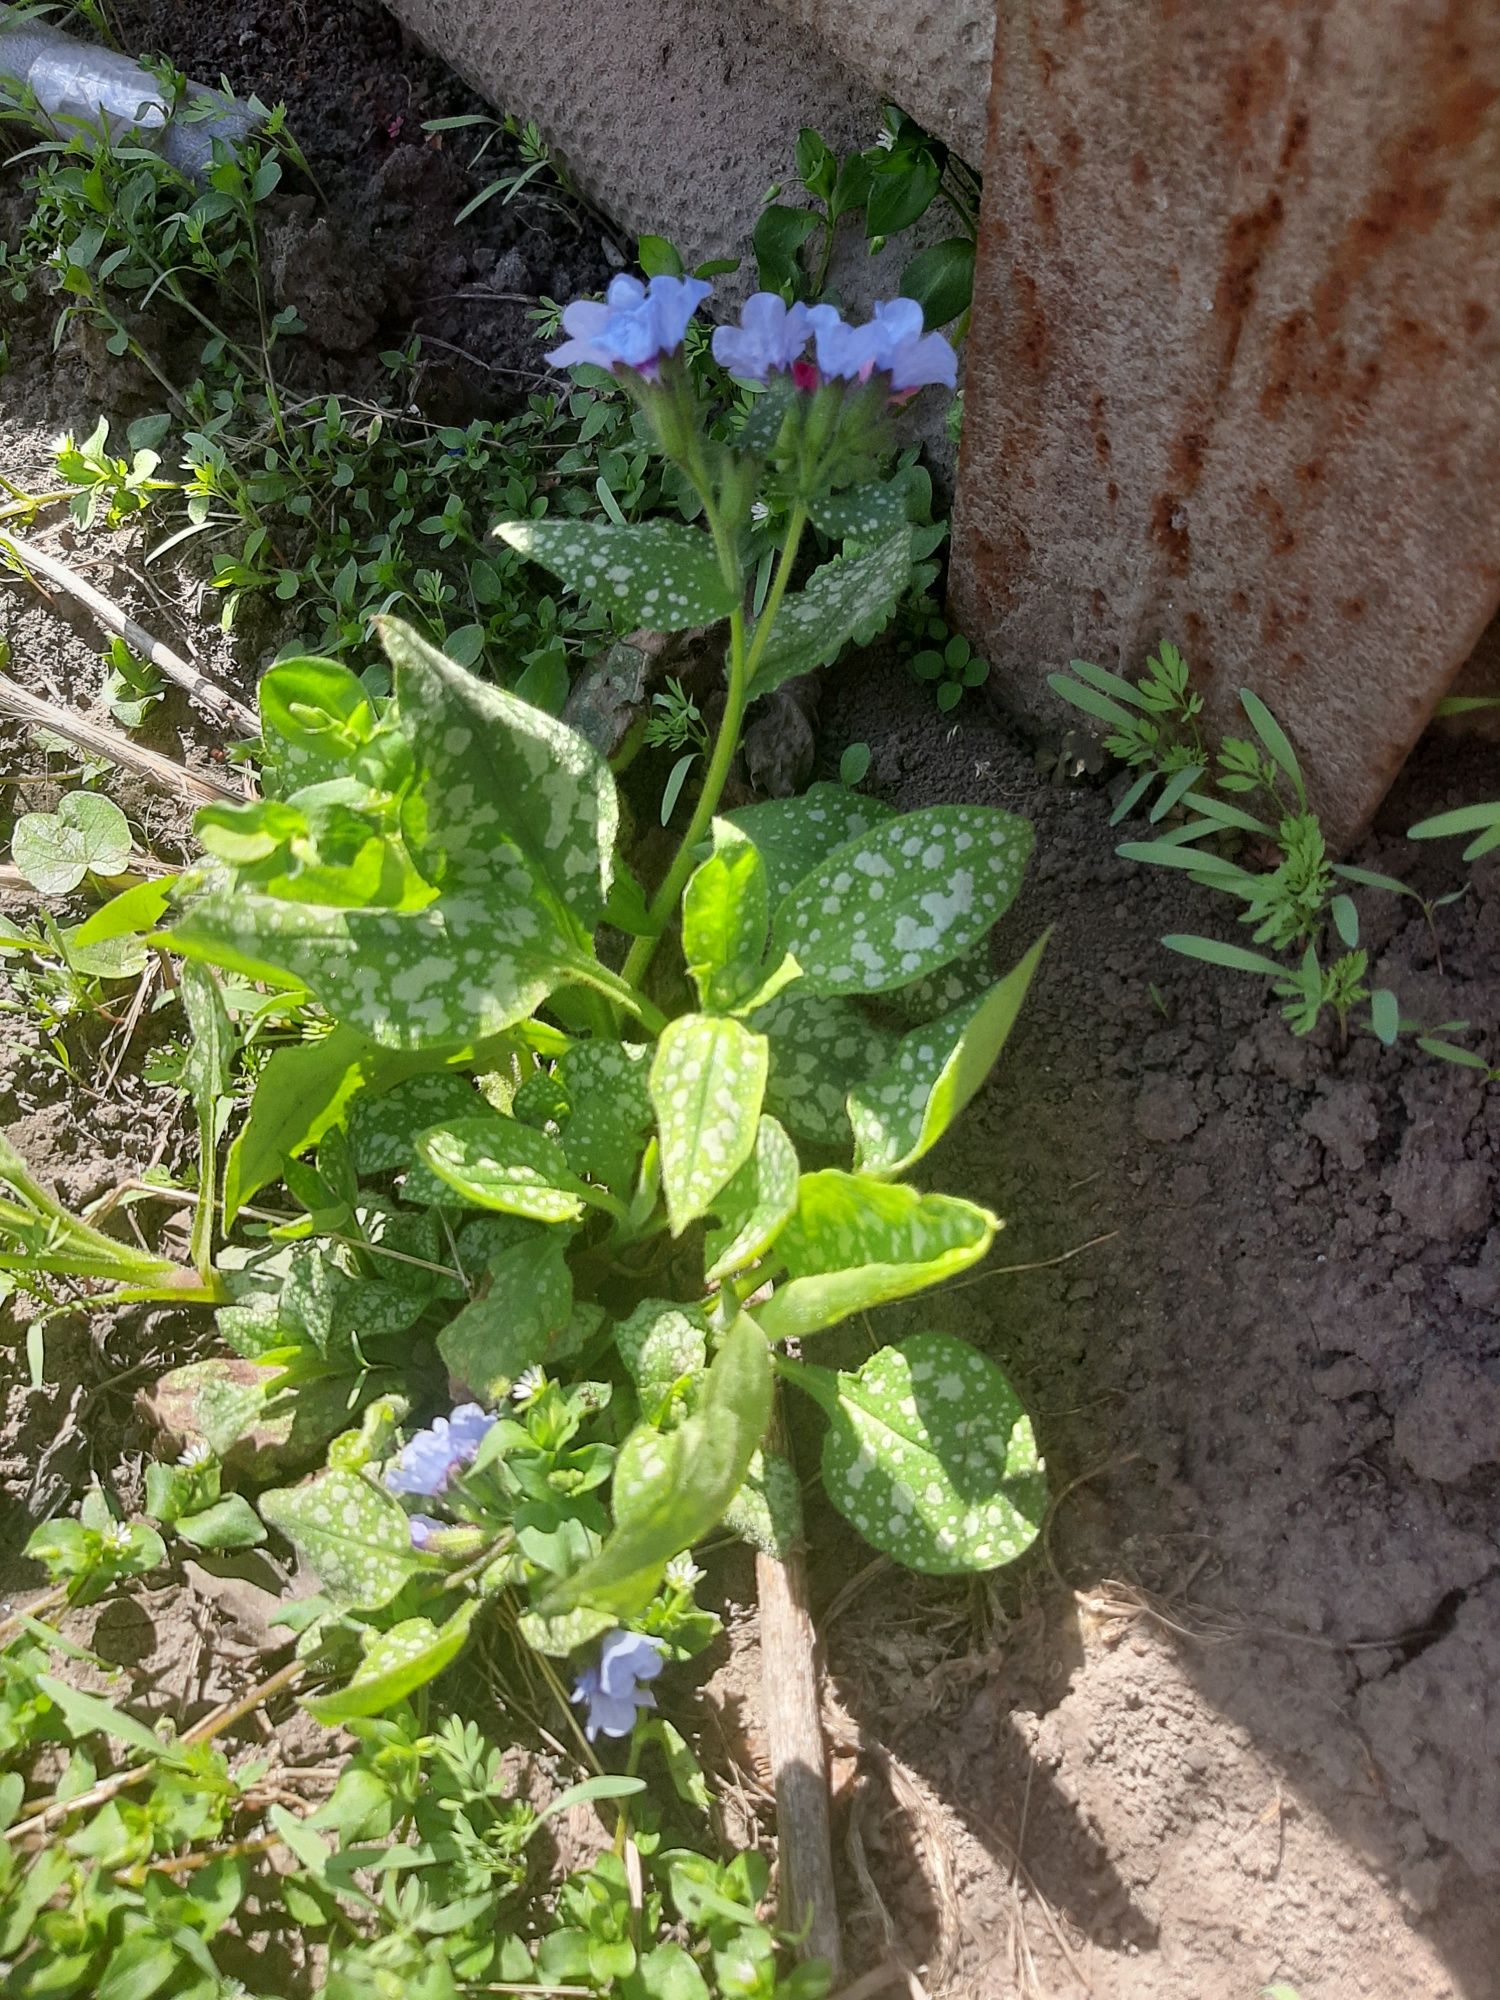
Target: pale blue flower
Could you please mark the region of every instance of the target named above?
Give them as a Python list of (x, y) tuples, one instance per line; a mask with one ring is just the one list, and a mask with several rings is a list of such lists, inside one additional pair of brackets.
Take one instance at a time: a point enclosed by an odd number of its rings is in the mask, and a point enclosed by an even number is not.
[(413, 1514), (409, 1519), (410, 1536), (413, 1549), (418, 1552), (426, 1551), (433, 1534), (442, 1532), (445, 1524), (431, 1516), (420, 1514)]
[(876, 304), (868, 331), (873, 335), (875, 367), (890, 374), (893, 394), (901, 397), (931, 384), (952, 389), (956, 387), (957, 364), (955, 351), (942, 333), (923, 333), (924, 319), (920, 303), (901, 297)]
[(789, 370), (803, 353), (811, 333), (809, 308), (800, 301), (789, 307), (777, 292), (756, 292), (744, 303), (739, 326), (723, 325), (715, 330), (712, 343), (713, 357), (732, 374), (744, 380), (766, 381), (770, 373)]
[(835, 306), (820, 304), (808, 310), (808, 322), (814, 337), (818, 369), (825, 379), (865, 380), (875, 366), (875, 334), (873, 326), (855, 327), (845, 322)]
[(584, 1670), (576, 1680), (573, 1696), (574, 1703), (587, 1703), (585, 1734), (592, 1743), (600, 1733), (615, 1739), (629, 1736), (641, 1711), (656, 1708), (656, 1700), (647, 1683), (658, 1677), (665, 1662), (661, 1641), (617, 1627), (603, 1638), (598, 1665)]
[(565, 367), (588, 363), (610, 370), (622, 365), (650, 374), (661, 357), (680, 347), (689, 321), (713, 288), (704, 280), (659, 274), (643, 285), (639, 279), (623, 272), (611, 281), (604, 301), (578, 300), (564, 308), (561, 325), (570, 338), (545, 357), (552, 366)]
[(385, 1483), (390, 1492), (435, 1497), (443, 1491), (456, 1473), (473, 1460), (484, 1437), (496, 1420), (474, 1402), (455, 1408), (450, 1418), (436, 1418), (431, 1426), (414, 1434), (386, 1474)]

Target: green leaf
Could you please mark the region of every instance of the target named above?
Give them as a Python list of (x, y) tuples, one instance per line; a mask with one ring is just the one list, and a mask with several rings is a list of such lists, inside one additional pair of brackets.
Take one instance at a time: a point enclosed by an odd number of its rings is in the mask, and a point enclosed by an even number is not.
[(573, 1653), (611, 1628), (616, 1622), (613, 1613), (581, 1607), (557, 1616), (546, 1616), (534, 1611), (523, 1612), (517, 1622), (521, 1637), (536, 1650), (552, 1657), (562, 1657)]
[(872, 754), (868, 742), (859, 741), (849, 744), (842, 754), (839, 766), (839, 784), (852, 788), (857, 787), (869, 772)]
[[(836, 559), (817, 570), (803, 589), (784, 598), (756, 667), (749, 691), (750, 700), (765, 694), (789, 680), (833, 660), (849, 642), (868, 643), (888, 623), (910, 578), (913, 564), (911, 529), (902, 526), (860, 556)], [(758, 623), (750, 639), (752, 647), (760, 630)]]
[[(618, 822), (617, 795), (608, 765), (588, 740), (559, 719), (458, 667), (400, 621), (388, 617), (379, 623), (382, 642), (393, 663), (401, 724), (413, 747), (425, 814), (424, 873), (446, 883), (456, 876), (478, 887), (486, 882), (500, 837), (516, 843), (539, 882), (545, 883), (587, 931), (597, 922), (608, 894)], [(441, 872), (425, 866), (430, 850), (442, 852)]]
[(1048, 686), (1064, 700), (1095, 718), (1128, 731), (1136, 729), (1137, 721), (1127, 710), (1095, 688), (1063, 674), (1054, 673), (1047, 676)]
[(1245, 948), (1190, 934), (1172, 934), (1163, 937), (1162, 942), (1167, 948), (1184, 956), (1225, 968), (1281, 978), (1288, 968), (1276, 960)]
[(234, 1493), (223, 1497), (208, 1508), (194, 1514), (178, 1517), (174, 1531), (193, 1546), (206, 1550), (233, 1550), (256, 1546), (265, 1540), (265, 1529), (247, 1499), (242, 1494)]
[(648, 277), (663, 274), (681, 277), (685, 271), (682, 257), (668, 238), (653, 234), (644, 234), (637, 239), (637, 258), (641, 271)]
[(172, 1760), (175, 1753), (144, 1723), (102, 1698), (76, 1689), (46, 1673), (37, 1673), (34, 1686), (58, 1708), (72, 1735), (78, 1737), (93, 1733), (102, 1733), (154, 1759)]
[(128, 823), (121, 809), (100, 793), (74, 792), (63, 795), (55, 813), (26, 813), (16, 820), (12, 836), (12, 860), (17, 868), (42, 895), (63, 895), (77, 887), (90, 872), (112, 877), (128, 867), (132, 844)]
[(562, 1147), (546, 1134), (495, 1113), (455, 1120), (433, 1127), (416, 1137), (418, 1158), (471, 1205), (548, 1223), (568, 1222), (581, 1217), (590, 1192), (570, 1171)]
[(571, 1169), (623, 1195), (633, 1184), (644, 1144), (654, 1121), (648, 1086), (650, 1048), (645, 1045), (594, 1040), (573, 1044), (558, 1061), (556, 1076), (567, 1096), (569, 1110), (560, 1141)]
[(866, 206), (866, 230), (869, 237), (884, 237), (900, 233), (918, 220), (935, 199), (941, 184), (941, 171), (934, 159), (926, 153), (899, 157), (887, 153), (874, 163)]
[(768, 1046), (765, 1037), (729, 1018), (690, 1013), (669, 1022), (659, 1038), (648, 1082), (659, 1131), (662, 1179), (671, 1233), (676, 1236), (707, 1208), (748, 1157), (754, 1145), (767, 1076)]
[(797, 1206), (799, 1163), (793, 1143), (775, 1117), (760, 1118), (753, 1152), (711, 1204), (722, 1225), (709, 1231), (705, 1240), (706, 1278), (711, 1283), (719, 1282), (751, 1265), (766, 1253)]
[(245, 1202), (281, 1174), (284, 1160), (295, 1157), (344, 1120), (350, 1101), (368, 1084), (372, 1061), (381, 1055), (367, 1037), (348, 1027), (338, 1027), (324, 1037), (275, 1049), (257, 1079), (247, 1119), (230, 1148), (224, 1176), (224, 1224), (228, 1231)]
[(538, 1821), (543, 1821), (578, 1806), (604, 1799), (613, 1799), (638, 1795), (646, 1789), (645, 1780), (632, 1776), (602, 1773), (571, 1786), (550, 1801), (537, 1815)]
[(702, 530), (662, 520), (627, 526), (588, 521), (546, 519), (498, 523), (495, 532), (513, 548), (552, 571), (576, 595), (626, 624), (664, 633), (716, 622), (739, 606), (740, 586), (725, 579), (711, 537)]
[(526, 1368), (546, 1360), (550, 1340), (567, 1328), (573, 1311), (573, 1286), (560, 1237), (548, 1236), (540, 1244), (522, 1243), (503, 1251), (489, 1263), (485, 1293), (462, 1308), (438, 1336), (438, 1352), (452, 1377), (490, 1407), (498, 1403)]
[(776, 945), (797, 957), (807, 989), (822, 994), (874, 993), (898, 988), (960, 956), (986, 932), (1013, 900), (1034, 840), (1030, 823), (994, 807), (951, 805), (926, 808), (889, 821), (839, 847), (793, 889), (777, 911), (772, 934)]
[(727, 814), (729, 822), (752, 839), (765, 863), (769, 895), (773, 906), (781, 903), (799, 881), (837, 848), (896, 816), (893, 809), (877, 799), (854, 794), (843, 786), (818, 781), (796, 798), (768, 800)]
[(1045, 935), (1007, 976), (976, 1001), (967, 1004), (940, 1020), (918, 1028), (903, 1038), (889, 1066), (850, 1093), (849, 1115), (856, 1139), (855, 1168), (886, 1178), (903, 1171), (935, 1145), (983, 1084), (1013, 1028), (1046, 944)]
[(748, 835), (725, 819), (713, 822), (714, 853), (695, 870), (684, 890), (682, 909), (683, 950), (689, 972), (697, 988), (701, 1007), (708, 1011), (729, 1011), (758, 987), (770, 916), (765, 866), (759, 851)]
[(745, 1480), (725, 1514), (724, 1525), (756, 1550), (785, 1560), (806, 1537), (799, 1480), (788, 1459), (767, 1448), (755, 1453)]
[(1490, 802), (1461, 807), (1429, 817), (1408, 828), (1408, 838), (1415, 840), (1449, 837), (1474, 832), (1478, 837), (1462, 852), (1465, 860), (1475, 859), (1492, 848), (1500, 831), (1500, 803)]
[(907, 263), (901, 277), (901, 296), (915, 299), (922, 307), (927, 329), (942, 328), (968, 310), (972, 300), (976, 245), (970, 237), (949, 237), (927, 247)]
[[(710, 2000), (710, 1988), (696, 1962), (681, 1945), (669, 1942), (657, 1945), (642, 1955), (630, 1983), (645, 2000)], [(682, 1743), (683, 1754), (691, 1756)]]
[(1300, 804), (1306, 805), (1305, 790), (1299, 764), (1289, 739), (1264, 702), (1249, 689), (1240, 689), (1239, 694), (1240, 702), (1255, 732), (1272, 758), (1292, 784)]
[(752, 1017), (752, 1025), (767, 1036), (771, 1051), (765, 1103), (797, 1139), (811, 1143), (842, 1145), (849, 1139), (847, 1099), (850, 1090), (881, 1070), (891, 1057), (895, 1038), (869, 1020), (855, 1001), (806, 993), (799, 985), (780, 995)]
[(500, 845), (490, 857), (490, 873), (481, 890), (448, 893), (421, 909), (401, 911), (324, 908), (236, 890), (206, 895), (154, 941), (192, 957), (279, 987), (306, 985), (335, 1020), (359, 1029), (382, 1047), (410, 1050), (457, 1048), (498, 1033), (532, 1014), (552, 989), (566, 977), (574, 948), (536, 903), (534, 878), (515, 849)]
[(561, 1583), (539, 1607), (548, 1616), (585, 1606), (623, 1618), (634, 1616), (651, 1600), (669, 1560), (712, 1531), (741, 1485), (771, 1417), (772, 1358), (764, 1334), (746, 1314), (738, 1316), (706, 1376), (697, 1409), (676, 1431), (651, 1433), (660, 1449), (660, 1469), (651, 1493), (638, 1495), (626, 1521), (618, 1523), (598, 1555)]
[[(460, 1119), (482, 1111), (484, 1103), (467, 1077), (451, 1070), (439, 1070), (413, 1076), (406, 1073), (407, 1060), (377, 1050), (371, 1083), (355, 1100), (348, 1119), (348, 1137), (355, 1167), (362, 1176), (410, 1167), (416, 1157), (416, 1138), (422, 1131), (443, 1121)], [(389, 1088), (380, 1088), (381, 1079), (387, 1076), (404, 1077)]]
[[(97, 2000), (150, 2000), (182, 1967), (183, 1962), (173, 1943), (153, 1930), (138, 1930), (131, 1933), (111, 1954), (94, 1990)], [(42, 1990), (32, 1986), (31, 1992)]]
[(772, 1299), (757, 1310), (768, 1339), (779, 1340), (814, 1333), (858, 1311), (934, 1286), (972, 1266), (987, 1253), (999, 1222), (989, 1211), (956, 1197), (921, 1194), (912, 1187), (830, 1169), (801, 1176), (797, 1211), (777, 1239), (776, 1249), (787, 1270)]
[(771, 203), (757, 217), (752, 236), (752, 245), (756, 261), (758, 283), (761, 288), (791, 294), (798, 288), (801, 275), (799, 253), (809, 237), (824, 226), (821, 218), (814, 210)]
[(335, 1469), (323, 1472), (299, 1487), (269, 1490), (260, 1497), (260, 1512), (267, 1523), (287, 1537), (320, 1579), (335, 1602), (357, 1609), (378, 1609), (391, 1601), (418, 1568), (413, 1556), (407, 1516), (394, 1499), (370, 1479), (350, 1471)]
[(700, 1311), (668, 1301), (648, 1298), (615, 1327), (615, 1345), (626, 1368), (637, 1387), (643, 1409), (649, 1414), (686, 1377), (697, 1378), (708, 1364), (708, 1322)]
[(439, 1628), (423, 1616), (404, 1620), (373, 1639), (365, 1658), (346, 1687), (329, 1695), (305, 1697), (303, 1704), (319, 1723), (332, 1727), (350, 1719), (382, 1714), (437, 1677), (462, 1651), (479, 1602), (471, 1599), (460, 1606)]
[(120, 938), (150, 931), (159, 921), (181, 879), (178, 874), (168, 874), (138, 883), (116, 895), (69, 933), (70, 943), (76, 949), (83, 950)]
[(993, 1568), (1017, 1559), (1039, 1534), (1048, 1506), (1046, 1481), (1029, 1421), (1003, 1373), (963, 1341), (930, 1332), (881, 1349), (855, 1373), (840, 1373), (822, 1456), (823, 1483), (830, 1499), (874, 1546), (911, 1569), (939, 1575)]
[(908, 520), (908, 494), (900, 484), (890, 479), (821, 496), (809, 503), (810, 518), (822, 532), (834, 539), (874, 542), (901, 529)]
[(1393, 1046), (1398, 1038), (1400, 1025), (1399, 1004), (1396, 996), (1389, 988), (1378, 988), (1370, 994), (1370, 1015), (1372, 1030), (1385, 1046)]
[(309, 655), (277, 663), (264, 674), (256, 691), (266, 755), (285, 792), (345, 774), (352, 754), (373, 736), (376, 720), (368, 691), (353, 671), (333, 660)]

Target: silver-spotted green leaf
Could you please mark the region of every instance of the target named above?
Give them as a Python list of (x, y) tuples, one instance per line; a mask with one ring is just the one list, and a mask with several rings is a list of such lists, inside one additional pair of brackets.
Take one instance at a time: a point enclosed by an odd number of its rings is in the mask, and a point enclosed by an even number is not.
[(545, 519), (499, 523), (494, 531), (514, 549), (555, 573), (577, 597), (631, 624), (662, 633), (714, 622), (736, 609), (740, 599), (739, 584), (725, 581), (710, 535), (702, 530), (662, 521), (626, 526), (595, 522)]
[(336, 1469), (323, 1472), (300, 1487), (270, 1490), (260, 1496), (260, 1512), (268, 1524), (286, 1536), (313, 1570), (334, 1602), (357, 1609), (378, 1609), (392, 1600), (418, 1567), (412, 1551), (408, 1518), (396, 1501), (372, 1481), (355, 1472)]
[(543, 710), (455, 665), (399, 620), (381, 620), (381, 638), (395, 668), (395, 688), (402, 726), (415, 754), (423, 814), (423, 855), (439, 849), (445, 859), (440, 870), (424, 867), (429, 879), (460, 880), (477, 887), (485, 882), (500, 839), (514, 841), (532, 871), (589, 930), (599, 917), (609, 890), (619, 814), (615, 786), (607, 763), (582, 735)]
[(257, 691), (265, 766), (274, 774), (281, 797), (311, 783), (346, 776), (352, 755), (376, 733), (376, 718), (368, 690), (349, 668), (326, 658), (307, 656), (277, 662), (262, 676)]
[(730, 823), (749, 836), (761, 854), (766, 870), (769, 895), (773, 908), (781, 903), (798, 882), (839, 846), (896, 816), (893, 807), (837, 784), (817, 782), (796, 798), (766, 800), (726, 815)]
[(849, 1090), (884, 1068), (896, 1043), (894, 1036), (868, 1019), (856, 1001), (804, 992), (798, 985), (752, 1016), (752, 1026), (767, 1035), (771, 1047), (766, 1097), (767, 1108), (781, 1120), (796, 1139), (815, 1144), (846, 1145), (850, 1132), (846, 1106)]
[(106, 876), (117, 875), (129, 865), (132, 843), (128, 821), (119, 807), (100, 793), (73, 792), (63, 795), (55, 813), (26, 813), (17, 818), (12, 837), (12, 861), (32, 886), (45, 895), (66, 894), (78, 886), (90, 871)]
[(713, 1284), (750, 1266), (766, 1253), (798, 1204), (799, 1161), (792, 1142), (774, 1116), (761, 1117), (752, 1154), (712, 1204), (722, 1224), (708, 1232), (705, 1244), (706, 1279)]
[(624, 1619), (636, 1614), (651, 1600), (669, 1560), (712, 1531), (742, 1484), (770, 1421), (773, 1377), (770, 1351), (765, 1336), (749, 1317), (742, 1313), (728, 1332), (705, 1378), (697, 1409), (676, 1431), (652, 1434), (662, 1451), (662, 1472), (650, 1480), (639, 1458), (631, 1475), (633, 1489), (623, 1522), (615, 1497), (616, 1526), (598, 1555), (561, 1583), (539, 1607), (548, 1616), (586, 1605)]
[(959, 957), (982, 937), (1013, 900), (1034, 840), (1031, 824), (998, 808), (956, 805), (925, 808), (888, 822), (842, 845), (794, 888), (777, 911), (774, 930), (777, 946), (796, 955), (808, 990), (828, 994), (876, 993), (902, 987)]
[(730, 1011), (760, 986), (769, 918), (769, 899), (765, 866), (758, 848), (743, 831), (722, 818), (713, 823), (714, 852), (694, 871), (685, 888), (682, 907), (683, 953), (705, 1011)]
[(478, 1606), (477, 1599), (462, 1604), (440, 1627), (422, 1616), (404, 1620), (374, 1638), (364, 1659), (346, 1687), (328, 1695), (306, 1697), (303, 1704), (317, 1721), (331, 1727), (350, 1719), (380, 1715), (438, 1676), (461, 1652)]
[(442, 1181), (471, 1205), (547, 1223), (570, 1222), (583, 1214), (587, 1192), (571, 1172), (562, 1148), (556, 1140), (516, 1121), (491, 1114), (438, 1124), (416, 1137), (417, 1156)]
[(438, 1336), (438, 1352), (451, 1376), (487, 1405), (496, 1405), (526, 1368), (546, 1362), (552, 1341), (568, 1329), (573, 1313), (572, 1282), (559, 1233), (536, 1244), (523, 1243), (504, 1250), (489, 1263), (482, 1293), (459, 1311)]
[(882, 1016), (893, 1018), (906, 1028), (934, 1021), (981, 997), (992, 983), (992, 958), (989, 940), (983, 937), (957, 960), (894, 991), (880, 996)]
[(999, 1223), (987, 1210), (953, 1196), (920, 1193), (912, 1187), (831, 1169), (801, 1176), (797, 1212), (781, 1231), (776, 1248), (787, 1269), (772, 1298), (756, 1312), (769, 1339), (781, 1339), (813, 1333), (853, 1313), (934, 1286), (970, 1267), (987, 1253)]
[(963, 1005), (944, 1018), (913, 1030), (901, 1040), (888, 1067), (849, 1094), (848, 1111), (856, 1142), (855, 1169), (885, 1177), (900, 1173), (932, 1148), (978, 1091), (1004, 1046), (1022, 1006), (1046, 942), (1044, 936), (1015, 968), (978, 1000)]
[(803, 1539), (804, 1527), (800, 1482), (791, 1463), (779, 1454), (764, 1448), (753, 1456), (745, 1481), (725, 1512), (724, 1525), (758, 1551), (785, 1560)]
[(822, 1458), (824, 1484), (830, 1499), (874, 1546), (915, 1571), (938, 1575), (995, 1568), (1018, 1558), (1041, 1531), (1048, 1503), (1046, 1480), (1029, 1421), (1003, 1372), (963, 1341), (931, 1332), (879, 1350), (857, 1373), (840, 1373)]
[(348, 1134), (355, 1167), (360, 1174), (373, 1174), (409, 1167), (415, 1157), (415, 1139), (420, 1132), (440, 1122), (472, 1115), (482, 1105), (469, 1078), (453, 1072), (440, 1071), (411, 1078), (380, 1094), (361, 1093), (354, 1101), (348, 1117)]
[(480, 889), (448, 893), (419, 910), (359, 910), (295, 903), (244, 891), (210, 893), (193, 904), (158, 941), (192, 958), (277, 986), (304, 985), (337, 1021), (355, 1026), (383, 1047), (401, 1049), (457, 1048), (497, 1033), (528, 1017), (565, 975), (572, 948), (537, 902), (533, 877), (516, 849), (501, 845), (490, 856), (488, 877)]
[(830, 562), (815, 572), (803, 590), (785, 597), (748, 692), (753, 699), (834, 659), (849, 642), (867, 643), (888, 623), (912, 575), (912, 530), (901, 525), (862, 555)]
[(569, 1655), (610, 1629), (616, 1622), (613, 1612), (581, 1607), (560, 1615), (546, 1616), (534, 1611), (523, 1612), (517, 1621), (521, 1637), (534, 1649), (551, 1657), (561, 1657)]
[(684, 1398), (675, 1396), (672, 1407), (663, 1413), (660, 1406), (685, 1378), (693, 1383), (707, 1366), (708, 1324), (704, 1315), (693, 1307), (650, 1298), (639, 1305), (614, 1330), (615, 1345), (638, 1390), (642, 1407), (654, 1422), (675, 1421), (687, 1412)]
[(556, 1075), (568, 1098), (568, 1115), (562, 1130), (561, 1144), (572, 1170), (622, 1194), (631, 1186), (654, 1117), (647, 1082), (650, 1052), (648, 1045), (592, 1040), (573, 1044), (559, 1060)]
[(897, 482), (888, 480), (824, 495), (811, 504), (810, 513), (814, 524), (829, 537), (840, 540), (849, 538), (868, 543), (890, 535), (903, 527), (908, 518), (907, 494)]
[(658, 1126), (662, 1179), (671, 1233), (675, 1236), (708, 1208), (754, 1147), (767, 1074), (768, 1054), (766, 1038), (730, 1018), (691, 1013), (669, 1022), (658, 1041), (648, 1083)]

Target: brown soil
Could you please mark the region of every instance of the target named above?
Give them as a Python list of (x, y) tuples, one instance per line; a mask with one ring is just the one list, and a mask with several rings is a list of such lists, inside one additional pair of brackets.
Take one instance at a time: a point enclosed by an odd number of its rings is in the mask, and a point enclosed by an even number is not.
[[(895, 1946), (934, 1993), (1124, 2000), (1246, 2000), (1278, 1978), (1309, 2000), (1489, 2000), (1500, 1955), (1500, 1325), (1500, 1229), (1491, 1227), (1500, 1117), (1493, 1091), (1414, 1052), (1293, 1040), (1259, 985), (1192, 967), (1158, 947), (1161, 933), (1220, 922), (1206, 895), (1118, 860), (1103, 793), (1058, 782), (971, 696), (955, 728), (895, 663), (870, 658), (839, 670), (822, 702), (824, 760), (861, 737), (875, 748), (869, 787), (904, 807), (958, 798), (1004, 804), (1037, 822), (1037, 861), (996, 948), (1007, 961), (1051, 924), (1045, 966), (997, 1080), (930, 1164), (929, 1181), (989, 1203), (1009, 1219), (993, 1268), (938, 1297), (881, 1315), (879, 1338), (935, 1326), (974, 1338), (1008, 1368), (1035, 1415), (1058, 1499), (1043, 1546), (1014, 1572), (959, 1587), (876, 1565), (833, 1517), (818, 1517), (813, 1570), (831, 1667), (843, 1891), (856, 1966)], [(535, 356), (520, 305), (456, 292), (567, 296), (608, 269), (598, 235), (526, 201), (450, 228), (472, 183), (420, 125), (474, 103), (371, 3), (133, 0), (118, 9), (129, 46), (161, 46), (188, 71), (281, 97), (335, 204), (329, 237), (295, 211), (283, 270), (311, 326), (308, 368), (343, 389), (414, 324), (472, 355), (428, 387), (452, 415), (494, 414), (530, 381)], [(102, 1331), (56, 1330), (40, 1392), (12, 1365), (0, 1431), (0, 1583), (33, 1579), (15, 1558), (29, 1520), (72, 1504), (94, 1474), (133, 1498), (147, 1440), (131, 1407), (135, 1387), (212, 1337), (193, 1316), (161, 1314)], [(87, 1200), (147, 1165), (187, 1159), (176, 1099), (140, 1080), (149, 1019), (109, 1093), (96, 1090), (114, 1024), (69, 1029), (70, 1078), (27, 1017), (14, 1016), (0, 1063), (0, 1122), (73, 1200)], [(1360, 897), (1376, 971), (1418, 1019), (1500, 1020), (1500, 865), (1487, 863), (1463, 902), (1436, 914), (1443, 970), (1416, 905)], [(173, 1655), (172, 1702), (195, 1707), (254, 1676), (265, 1604), (205, 1571), (95, 1637), (140, 1670)], [(15, 367), (0, 383), (0, 448), (9, 476), (40, 484), (49, 434), (141, 408), (119, 371), (75, 350), (49, 363), (41, 317), (11, 329)], [(1400, 833), (1418, 814), (1500, 789), (1494, 751), (1423, 749), (1359, 859), (1438, 893), (1462, 879), (1455, 849), (1408, 849)], [(13, 585), (0, 601), (15, 672), (38, 691), (86, 705), (100, 682), (95, 635)], [(254, 667), (215, 642), (190, 574), (143, 583), (137, 561), (92, 545), (102, 580), (227, 677)], [(737, 1777), (747, 1832), (765, 1803), (755, 1752), (753, 1631), (744, 1619), (703, 1743)], [(152, 738), (192, 762), (218, 749), (184, 705), (165, 703)], [(122, 790), (138, 833), (171, 860), (183, 818)], [(829, 1336), (826, 1359), (856, 1357), (864, 1335)], [(12, 738), (5, 770), (39, 776)]]

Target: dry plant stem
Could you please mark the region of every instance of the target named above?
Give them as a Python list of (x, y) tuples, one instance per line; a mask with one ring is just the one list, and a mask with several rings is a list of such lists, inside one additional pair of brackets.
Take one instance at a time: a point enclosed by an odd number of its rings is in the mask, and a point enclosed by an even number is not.
[(0, 675), (0, 714), (52, 731), (82, 749), (132, 771), (159, 788), (195, 804), (227, 800), (243, 804), (244, 792), (222, 779), (191, 772), (167, 758), (137, 745), (122, 733), (106, 725), (89, 720), (33, 694)]
[(57, 557), (9, 533), (0, 533), (0, 546), (25, 570), (42, 576), (84, 605), (103, 626), (123, 637), (134, 653), (150, 661), (164, 676), (185, 690), (217, 724), (231, 724), (250, 735), (258, 731), (256, 714), (139, 625), (127, 612)]
[[(784, 1560), (762, 1553), (756, 1559), (764, 1715), (777, 1810), (781, 1924), (791, 1932), (807, 1931), (800, 1948), (803, 1956), (826, 1959), (835, 1984), (842, 1975), (841, 1940), (832, 1863), (827, 1770), (813, 1624), (809, 1607), (805, 1564), (798, 1548)], [(786, 1440), (777, 1417), (770, 1438), (777, 1451), (786, 1451)]]

